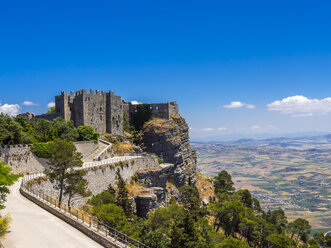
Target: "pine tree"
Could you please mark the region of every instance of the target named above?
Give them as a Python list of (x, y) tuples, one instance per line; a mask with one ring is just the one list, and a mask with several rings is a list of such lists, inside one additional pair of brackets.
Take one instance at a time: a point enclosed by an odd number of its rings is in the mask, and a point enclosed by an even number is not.
[(128, 196), (129, 192), (128, 190), (125, 182), (121, 175), (119, 170), (117, 170), (116, 175), (117, 182), (118, 192), (116, 199), (116, 204), (121, 207), (124, 211), (127, 218), (130, 219), (132, 218), (133, 214), (132, 202), (129, 198)]
[(67, 171), (75, 167), (80, 167), (83, 165), (82, 158), (82, 154), (76, 151), (76, 148), (73, 143), (63, 140), (57, 139), (49, 144), (49, 149), (51, 154), (51, 160), (49, 164), (51, 165), (50, 169), (45, 171), (46, 174), (51, 181), (55, 183), (53, 187), (60, 190), (58, 204), (59, 208), (61, 206), (64, 187), (65, 185), (65, 179), (69, 177), (73, 170)]
[(73, 196), (78, 195), (85, 197), (86, 197), (92, 194), (91, 193), (88, 189), (88, 184), (87, 180), (82, 177), (86, 175), (86, 171), (80, 170), (71, 170), (71, 171), (67, 176), (65, 180), (64, 187), (64, 195), (68, 195), (68, 202), (69, 212), (71, 208), (71, 201)]

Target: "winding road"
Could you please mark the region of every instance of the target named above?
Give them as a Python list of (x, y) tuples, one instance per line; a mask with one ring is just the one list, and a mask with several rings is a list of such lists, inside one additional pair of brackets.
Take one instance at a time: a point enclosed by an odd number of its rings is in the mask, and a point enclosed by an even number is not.
[(6, 239), (2, 241), (6, 248), (56, 248), (60, 247), (73, 248), (96, 248), (103, 247), (79, 231), (55, 216), (46, 211), (27, 199), (19, 193), (20, 182), (17, 182), (10, 188), (11, 192), (8, 196), (5, 204), (7, 208), (1, 210), (1, 214), (10, 213), (12, 217), (13, 221), (11, 225), (10, 231), (7, 235)]

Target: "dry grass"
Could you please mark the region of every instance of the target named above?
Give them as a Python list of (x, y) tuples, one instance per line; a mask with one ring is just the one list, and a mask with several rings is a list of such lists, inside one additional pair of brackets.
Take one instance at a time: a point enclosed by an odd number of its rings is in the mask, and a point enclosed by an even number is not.
[(127, 142), (121, 142), (119, 143), (115, 143), (112, 147), (114, 153), (118, 155), (122, 155), (127, 154), (134, 152), (134, 146), (131, 144)]
[(149, 188), (146, 188), (136, 183), (131, 183), (133, 184), (128, 184), (127, 186), (129, 193), (130, 198), (131, 196), (142, 195), (148, 195), (152, 193), (147, 189)]
[(153, 119), (149, 121), (144, 124), (144, 132), (153, 133), (160, 133), (160, 134), (165, 132), (173, 128), (171, 124), (171, 121), (166, 119), (157, 118), (153, 118)]
[(210, 177), (202, 176), (201, 175), (197, 173), (196, 178), (197, 178), (196, 185), (197, 188), (199, 192), (201, 200), (202, 199), (209, 199), (209, 197), (214, 197), (214, 187), (212, 181)]

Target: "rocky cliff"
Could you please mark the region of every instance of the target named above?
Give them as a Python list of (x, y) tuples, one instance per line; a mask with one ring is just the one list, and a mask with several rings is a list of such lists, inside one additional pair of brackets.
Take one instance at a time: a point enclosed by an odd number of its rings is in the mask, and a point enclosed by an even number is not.
[(191, 148), (189, 140), (189, 128), (184, 118), (177, 114), (171, 116), (171, 119), (159, 119), (155, 118), (145, 123), (142, 131), (139, 136), (140, 145), (144, 151), (158, 155), (166, 163), (174, 164), (173, 171), (173, 182), (175, 186), (183, 186), (190, 176), (194, 182), (194, 175), (196, 171), (196, 154), (195, 150)]

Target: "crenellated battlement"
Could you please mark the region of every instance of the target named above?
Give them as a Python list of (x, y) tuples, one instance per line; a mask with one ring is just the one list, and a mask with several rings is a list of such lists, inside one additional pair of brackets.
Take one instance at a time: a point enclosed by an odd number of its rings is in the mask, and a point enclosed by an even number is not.
[[(94, 90), (81, 89), (77, 91), (71, 91), (69, 95), (67, 91), (62, 91), (61, 94), (55, 97), (55, 107), (56, 115), (61, 117), (68, 121), (73, 121), (76, 127), (83, 125), (92, 125), (96, 131), (100, 133), (123, 134), (123, 126), (124, 114), (131, 120), (131, 116), (138, 106), (124, 101), (120, 96), (116, 96), (114, 91)], [(169, 102), (165, 103), (161, 103), (149, 104), (152, 111), (152, 116), (155, 117), (169, 119), (173, 113), (178, 113), (178, 105), (174, 102)]]

